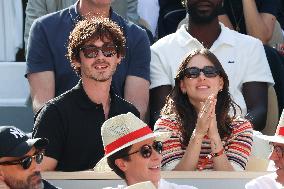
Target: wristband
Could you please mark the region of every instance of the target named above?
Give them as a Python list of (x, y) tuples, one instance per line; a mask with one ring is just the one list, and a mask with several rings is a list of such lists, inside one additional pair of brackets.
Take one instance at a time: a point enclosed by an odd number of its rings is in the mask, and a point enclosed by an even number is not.
[(224, 154), (224, 148), (221, 148), (223, 149), (216, 153), (211, 153), (208, 155), (212, 156), (210, 159), (213, 157), (217, 157), (223, 154)]
[(213, 158), (213, 157), (217, 157), (223, 154), (224, 154), (224, 148), (222, 148), (219, 152), (215, 153), (212, 153), (208, 154), (201, 164), (202, 165), (198, 165), (197, 169), (200, 171), (202, 171), (207, 164), (208, 164), (209, 160)]

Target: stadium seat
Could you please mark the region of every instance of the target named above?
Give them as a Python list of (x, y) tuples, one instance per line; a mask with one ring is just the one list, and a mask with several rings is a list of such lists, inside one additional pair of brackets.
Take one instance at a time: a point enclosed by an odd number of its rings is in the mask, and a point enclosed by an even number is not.
[(26, 64), (23, 62), (0, 62), (0, 107), (10, 106), (18, 106), (16, 107), (26, 106), (26, 103), (29, 98), (30, 95), (28, 82), (26, 78), (24, 76), (26, 68)]

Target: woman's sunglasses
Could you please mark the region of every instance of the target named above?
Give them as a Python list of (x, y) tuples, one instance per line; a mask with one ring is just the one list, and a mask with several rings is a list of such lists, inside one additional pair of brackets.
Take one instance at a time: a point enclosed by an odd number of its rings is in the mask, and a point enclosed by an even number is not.
[(163, 147), (163, 143), (160, 141), (154, 141), (153, 145), (152, 146), (148, 145), (143, 145), (140, 149), (129, 154), (127, 155), (129, 156), (136, 153), (140, 152), (141, 156), (144, 158), (150, 158), (152, 154), (153, 150), (153, 149), (160, 154), (162, 153)]
[(190, 67), (185, 69), (184, 72), (184, 76), (188, 78), (195, 78), (199, 77), (201, 72), (203, 72), (204, 75), (208, 78), (217, 77), (215, 76), (219, 75), (219, 71), (213, 66), (206, 66), (202, 69), (195, 67)]
[(40, 153), (37, 153), (31, 156), (27, 156), (19, 160), (11, 161), (0, 162), (0, 165), (16, 165), (20, 164), (23, 168), (24, 169), (28, 169), (31, 165), (33, 159), (35, 159), (36, 163), (39, 164), (42, 162), (44, 155), (44, 153), (42, 152), (38, 152)]
[(86, 58), (96, 58), (98, 55), (99, 51), (101, 51), (105, 57), (110, 57), (114, 56), (117, 52), (117, 47), (115, 45), (111, 44), (104, 44), (102, 47), (98, 47), (93, 45), (85, 46), (81, 47), (80, 49), (83, 53)]

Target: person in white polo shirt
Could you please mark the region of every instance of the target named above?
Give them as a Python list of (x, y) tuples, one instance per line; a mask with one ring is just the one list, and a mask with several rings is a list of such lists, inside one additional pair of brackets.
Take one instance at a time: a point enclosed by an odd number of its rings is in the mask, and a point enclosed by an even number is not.
[(262, 43), (261, 41), (250, 36), (244, 35), (230, 29), (219, 23), (217, 16), (222, 4), (222, 0), (209, 0), (205, 1), (189, 0), (185, 1), (187, 11), (190, 16), (188, 23), (183, 25), (176, 32), (165, 37), (159, 40), (151, 46), (150, 78), (151, 82), (150, 89), (150, 107), (152, 124), (157, 117), (165, 102), (165, 98), (169, 93), (175, 84), (174, 78), (177, 72), (178, 67), (187, 54), (194, 50), (205, 47), (215, 54), (221, 63), (229, 78), (230, 86), (229, 90), (233, 99), (242, 109), (242, 115), (253, 123), (254, 129), (260, 131), (264, 129), (266, 121), (267, 109), (267, 93), (268, 85), (274, 84), (272, 76)]

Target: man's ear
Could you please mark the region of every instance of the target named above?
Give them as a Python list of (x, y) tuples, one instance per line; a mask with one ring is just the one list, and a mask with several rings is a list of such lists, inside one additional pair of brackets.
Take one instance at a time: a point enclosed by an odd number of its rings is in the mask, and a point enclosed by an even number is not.
[(127, 169), (127, 161), (126, 161), (121, 158), (118, 159), (117, 160), (116, 158), (115, 163), (119, 169), (121, 169), (124, 173)]
[(73, 60), (72, 62), (72, 66), (79, 67), (81, 66), (81, 62), (80, 64), (79, 60)]
[(119, 54), (118, 53), (116, 57), (117, 59), (116, 63), (119, 64), (121, 63), (123, 57)]
[(0, 165), (0, 181), (4, 181), (4, 173)]

